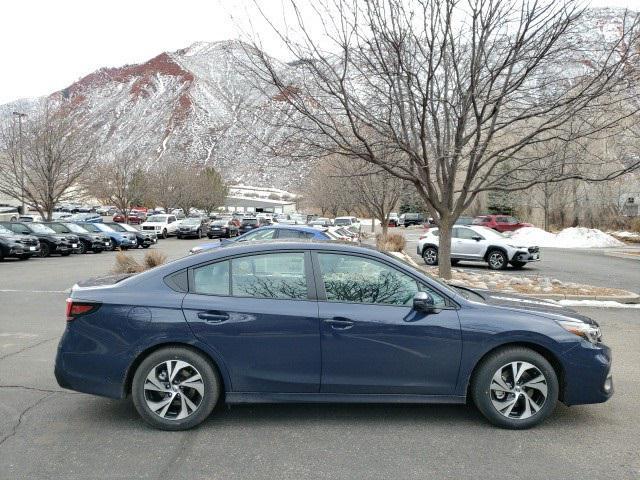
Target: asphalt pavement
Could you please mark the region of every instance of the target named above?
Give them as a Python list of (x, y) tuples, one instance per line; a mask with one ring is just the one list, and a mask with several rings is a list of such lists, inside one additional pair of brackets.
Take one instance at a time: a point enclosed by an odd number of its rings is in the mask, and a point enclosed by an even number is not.
[[(615, 395), (605, 404), (570, 407), (559, 405), (554, 415), (540, 427), (527, 431), (507, 431), (490, 426), (472, 406), (376, 405), (272, 405), (221, 407), (199, 428), (188, 432), (164, 432), (151, 429), (139, 419), (130, 400), (118, 401), (66, 391), (57, 386), (52, 372), (56, 346), (65, 325), (64, 315), (66, 290), (78, 280), (108, 272), (113, 265), (114, 253), (0, 263), (0, 479), (306, 479), (422, 479), (426, 478), (557, 479), (636, 479), (640, 477), (640, 414), (640, 377), (636, 371), (640, 361), (640, 311), (629, 309), (579, 309), (601, 322), (605, 341), (613, 348)], [(199, 241), (168, 239), (156, 246), (172, 258), (180, 257)], [(583, 262), (581, 274), (576, 263), (576, 275), (590, 276), (592, 262)], [(141, 249), (132, 255), (143, 257)]]

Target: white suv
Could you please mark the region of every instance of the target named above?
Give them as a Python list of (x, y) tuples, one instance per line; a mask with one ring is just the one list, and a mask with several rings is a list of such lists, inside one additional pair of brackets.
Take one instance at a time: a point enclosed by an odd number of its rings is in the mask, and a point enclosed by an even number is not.
[(180, 223), (174, 214), (156, 214), (148, 217), (146, 221), (141, 224), (141, 230), (146, 231), (151, 231), (156, 233), (158, 237), (167, 238), (168, 236), (177, 234), (178, 227)]
[[(479, 226), (453, 226), (451, 249), (451, 258), (452, 264), (456, 264), (460, 261), (476, 261), (488, 263), (489, 268), (493, 270), (505, 269), (509, 263), (516, 268), (520, 268), (529, 262), (539, 261), (539, 248), (535, 246), (516, 245), (506, 236), (490, 228)], [(417, 248), (417, 253), (421, 255), (427, 265), (432, 266), (438, 265), (439, 229), (433, 228), (420, 238)]]

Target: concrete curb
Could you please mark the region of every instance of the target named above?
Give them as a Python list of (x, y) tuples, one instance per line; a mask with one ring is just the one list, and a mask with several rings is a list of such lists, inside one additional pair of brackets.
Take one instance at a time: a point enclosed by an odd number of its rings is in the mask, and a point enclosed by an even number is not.
[(584, 300), (607, 301), (611, 301), (621, 303), (640, 303), (640, 295), (629, 292), (627, 295), (616, 295), (606, 296), (586, 295), (564, 294), (547, 294), (525, 293), (514, 292), (494, 291), (490, 291), (493, 293), (503, 293), (514, 294), (527, 297), (554, 300)]
[(613, 251), (611, 252), (605, 251), (603, 255), (618, 258), (630, 259), (633, 260), (640, 261), (640, 255), (635, 255), (630, 253), (626, 253), (622, 251)]

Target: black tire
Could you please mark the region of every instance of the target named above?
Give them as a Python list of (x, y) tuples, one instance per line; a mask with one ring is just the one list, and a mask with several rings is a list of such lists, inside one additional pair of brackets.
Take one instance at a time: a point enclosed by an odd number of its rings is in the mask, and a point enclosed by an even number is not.
[(149, 248), (150, 244), (142, 244), (142, 248), (146, 249)]
[[(21, 255), (17, 257), (20, 258), (18, 259), (22, 261), (30, 259), (31, 255)], [(2, 254), (0, 251), (0, 261), (2, 261)]]
[(486, 257), (489, 269), (494, 270), (503, 270), (507, 268), (508, 263), (508, 259), (505, 253), (501, 250), (493, 249), (488, 252)]
[[(547, 418), (553, 411), (557, 403), (559, 388), (557, 375), (551, 364), (540, 354), (530, 349), (522, 347), (507, 347), (491, 354), (483, 360), (477, 368), (471, 381), (470, 393), (475, 404), (480, 411), (492, 424), (502, 428), (515, 429), (525, 429), (535, 426)], [(527, 418), (520, 419), (505, 416), (493, 404), (493, 394), (491, 388), (494, 376), (499, 370), (513, 362), (526, 362), (534, 366), (546, 379), (547, 394), (539, 410)], [(516, 416), (520, 408), (524, 410), (524, 403), (528, 399), (520, 392), (514, 408)], [(528, 389), (528, 393), (535, 394), (536, 389)], [(506, 386), (510, 386), (509, 382), (505, 381)], [(504, 401), (509, 401), (506, 396)], [(496, 398), (498, 402), (503, 401)]]
[(4, 254), (1, 248), (0, 249), (0, 262), (4, 260)]
[(112, 237), (110, 240), (110, 245), (109, 250), (111, 251), (115, 251), (117, 247), (116, 243)]
[(456, 259), (451, 259), (451, 265), (453, 266), (458, 265), (458, 264), (460, 260)]
[(84, 242), (80, 241), (79, 240), (78, 247), (78, 254), (86, 254), (88, 250), (87, 247)]
[(182, 239), (183, 237), (179, 235), (176, 235), (177, 239)]
[(49, 257), (51, 253), (50, 248), (48, 244), (43, 242), (44, 243), (41, 243), (40, 253), (40, 257), (45, 258), (45, 257)]
[(67, 252), (63, 252), (62, 251), (61, 256), (65, 257), (70, 256), (72, 252), (70, 251), (65, 251)]
[(432, 266), (438, 266), (438, 249), (432, 246), (428, 246), (423, 249), (422, 255), (423, 259), (427, 265)]
[(514, 261), (512, 261), (511, 264), (515, 269), (519, 269), (523, 268), (526, 264), (526, 262)]
[[(203, 422), (211, 413), (221, 395), (221, 383), (216, 370), (208, 360), (201, 354), (188, 348), (178, 347), (169, 347), (155, 351), (142, 361), (136, 370), (132, 383), (132, 396), (135, 407), (142, 419), (153, 427), (163, 430), (187, 430)], [(147, 404), (144, 388), (148, 374), (161, 363), (171, 360), (181, 360), (193, 366), (199, 372), (204, 384), (204, 391), (197, 409), (185, 418), (179, 420), (164, 418), (154, 412)], [(177, 401), (182, 393), (178, 391), (175, 398)]]
[(168, 233), (166, 229), (167, 228), (163, 229), (162, 233), (162, 237), (163, 239), (167, 239), (168, 237)]
[(103, 250), (101, 249), (95, 249), (93, 250), (94, 254), (97, 254), (102, 253)]
[(213, 237), (211, 235), (207, 235), (208, 239), (212, 239)]

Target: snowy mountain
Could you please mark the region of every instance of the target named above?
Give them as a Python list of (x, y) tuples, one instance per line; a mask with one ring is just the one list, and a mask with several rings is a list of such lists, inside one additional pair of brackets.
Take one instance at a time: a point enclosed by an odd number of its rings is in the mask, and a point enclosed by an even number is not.
[[(164, 52), (144, 63), (116, 68), (104, 68), (88, 75), (61, 91), (53, 93), (51, 97), (65, 104), (95, 132), (104, 151), (115, 154), (127, 148), (134, 148), (149, 166), (169, 158), (212, 165), (219, 169), (227, 180), (296, 190), (307, 169), (307, 163), (299, 161), (289, 164), (275, 158), (260, 140), (267, 139), (271, 141), (287, 138), (285, 127), (274, 127), (273, 115), (277, 115), (281, 94), (255, 82), (246, 74), (244, 67), (255, 53), (250, 47), (237, 41), (223, 41), (211, 43), (200, 42), (175, 52)], [(558, 68), (560, 72), (587, 70), (592, 59), (598, 59), (604, 45), (622, 31), (623, 11), (616, 9), (591, 9), (570, 36), (570, 40), (582, 48)], [(293, 87), (300, 79), (302, 66), (277, 63)], [(36, 100), (21, 100), (0, 107), (0, 114), (19, 109), (28, 111)]]

